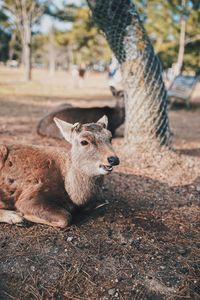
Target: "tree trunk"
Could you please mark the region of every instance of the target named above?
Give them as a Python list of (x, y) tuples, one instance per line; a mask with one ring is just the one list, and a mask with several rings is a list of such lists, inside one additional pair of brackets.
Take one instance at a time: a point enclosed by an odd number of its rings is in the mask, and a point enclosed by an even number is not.
[(25, 70), (25, 80), (27, 81), (31, 80), (31, 40), (32, 36), (31, 31), (31, 26), (29, 22), (28, 21), (25, 25), (24, 23), (23, 41), (23, 53), (24, 57), (23, 58)]
[(53, 27), (52, 30), (49, 35), (49, 73), (52, 77), (53, 76), (55, 75), (56, 67), (56, 53), (54, 37), (53, 32)]
[(9, 60), (13, 60), (15, 49), (14, 49), (16, 42), (16, 31), (13, 31), (11, 37), (11, 39), (9, 43)]
[(49, 73), (52, 77), (53, 76), (55, 75), (56, 67), (56, 57), (55, 48), (53, 44), (49, 44)]
[(71, 65), (73, 59), (72, 58), (72, 52), (70, 46), (68, 46), (67, 49), (67, 69), (69, 72)]
[(155, 54), (153, 48), (141, 22), (137, 11), (131, 0), (111, 0), (107, 1), (101, 0), (87, 0), (95, 20), (99, 26), (104, 32), (111, 48), (115, 55), (121, 65), (125, 95), (126, 120), (125, 133), (125, 141), (135, 147), (139, 146), (148, 150), (154, 145), (168, 145), (170, 133), (167, 111), (167, 97), (165, 88), (162, 77), (162, 70), (160, 62), (158, 58)]
[(185, 11), (186, 1), (184, 0), (182, 0), (182, 13), (181, 20), (180, 37), (179, 50), (177, 64), (177, 74), (175, 75), (179, 75), (181, 72), (183, 64), (184, 59), (185, 45), (186, 26), (186, 20), (184, 15)]

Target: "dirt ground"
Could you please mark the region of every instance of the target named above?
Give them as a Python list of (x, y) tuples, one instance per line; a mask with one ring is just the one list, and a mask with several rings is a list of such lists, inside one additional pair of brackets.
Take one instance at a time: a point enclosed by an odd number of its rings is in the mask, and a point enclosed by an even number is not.
[[(43, 225), (29, 224), (24, 227), (0, 224), (0, 300), (61, 299), (77, 300), (116, 299), (129, 300), (200, 299), (200, 212), (199, 208), (200, 200), (200, 85), (194, 92), (192, 99), (192, 106), (189, 111), (182, 105), (175, 106), (169, 113), (173, 136), (173, 152), (162, 151), (154, 157), (148, 157), (141, 153), (136, 153), (130, 149), (125, 153), (122, 137), (114, 138), (113, 144), (121, 160), (121, 164), (112, 175), (106, 177), (103, 189), (103, 200), (94, 207), (74, 216), (72, 226), (64, 230), (58, 230)], [(63, 102), (68, 102), (83, 106), (88, 105), (115, 104), (106, 86), (106, 76), (93, 76), (92, 84), (90, 74), (86, 80), (86, 86), (76, 90), (71, 84), (68, 93), (65, 81), (51, 79), (43, 86), (36, 71), (33, 83), (24, 86), (17, 72), (0, 69), (0, 143), (24, 143), (42, 145), (64, 146), (65, 142), (41, 137), (36, 134), (36, 123), (49, 109)]]

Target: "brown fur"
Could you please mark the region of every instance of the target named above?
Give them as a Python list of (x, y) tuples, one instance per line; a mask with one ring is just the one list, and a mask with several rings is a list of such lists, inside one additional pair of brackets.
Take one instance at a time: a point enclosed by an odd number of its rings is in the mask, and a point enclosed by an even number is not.
[[(50, 147), (40, 147), (19, 145), (7, 146), (4, 145), (0, 146), (0, 222), (15, 223), (22, 221), (22, 217), (18, 213), (22, 214), (24, 218), (34, 222), (50, 225), (56, 227), (64, 227), (70, 224), (71, 214), (77, 207), (81, 207), (96, 197), (99, 192), (103, 177), (99, 165), (108, 165), (107, 157), (115, 155), (110, 142), (110, 132), (104, 128), (103, 124), (98, 124), (90, 124), (72, 127), (70, 135), (72, 146), (66, 146), (66, 149)], [(89, 145), (83, 146), (80, 143), (83, 139), (88, 141)], [(10, 210), (18, 211), (16, 213)]]
[(61, 134), (53, 121), (54, 117), (56, 117), (70, 123), (80, 122), (83, 123), (88, 123), (92, 121), (96, 121), (102, 117), (103, 115), (107, 115), (109, 123), (108, 128), (111, 132), (113, 136), (117, 128), (123, 123), (125, 119), (124, 96), (123, 91), (118, 91), (113, 87), (111, 87), (112, 94), (117, 99), (116, 105), (114, 108), (106, 106), (102, 107), (95, 107), (87, 108), (75, 107), (71, 105), (67, 104), (62, 105), (58, 107), (49, 113), (40, 120), (37, 127), (37, 133), (42, 136), (45, 136), (55, 138), (62, 138)]

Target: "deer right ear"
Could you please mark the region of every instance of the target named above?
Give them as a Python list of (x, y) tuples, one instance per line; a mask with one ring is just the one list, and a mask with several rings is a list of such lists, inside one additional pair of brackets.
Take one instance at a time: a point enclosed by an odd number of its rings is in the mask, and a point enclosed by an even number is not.
[(71, 124), (57, 118), (54, 118), (54, 121), (59, 129), (61, 133), (65, 140), (69, 142), (70, 144), (71, 142), (71, 137), (73, 126), (73, 124)]
[(107, 128), (108, 126), (108, 117), (105, 115), (96, 122), (102, 124), (104, 128)]

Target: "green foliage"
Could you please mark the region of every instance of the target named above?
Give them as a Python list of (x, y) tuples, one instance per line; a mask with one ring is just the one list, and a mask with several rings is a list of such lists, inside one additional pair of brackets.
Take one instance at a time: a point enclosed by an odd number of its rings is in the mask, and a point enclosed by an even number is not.
[(4, 61), (8, 60), (9, 56), (9, 44), (11, 37), (11, 33), (9, 29), (9, 25), (8, 18), (4, 12), (2, 11), (0, 11), (0, 61)]
[(0, 61), (4, 61), (4, 62), (8, 60), (9, 48), (10, 34), (0, 28), (0, 42), (1, 40), (0, 47)]
[(74, 15), (74, 21), (72, 27), (72, 29), (66, 32), (57, 32), (56, 39), (58, 44), (64, 46), (68, 46), (73, 52), (74, 59), (74, 63), (79, 63), (83, 62), (87, 63), (96, 62), (101, 59), (101, 60), (108, 61), (111, 56), (111, 52), (109, 48), (105, 39), (95, 25), (90, 15), (88, 7), (84, 7), (76, 10), (76, 12)]
[(32, 60), (33, 62), (38, 64), (47, 65), (48, 63), (48, 51), (47, 47), (48, 43), (48, 36), (47, 36), (43, 34), (34, 34), (32, 40)]
[(75, 15), (77, 8), (77, 6), (73, 4), (69, 4), (62, 9), (58, 9), (55, 4), (51, 3), (50, 5), (46, 5), (44, 13), (50, 16), (62, 21), (66, 21), (73, 22), (74, 20)]
[(6, 62), (9, 59), (15, 59), (19, 61), (21, 60), (21, 54), (22, 50), (21, 41), (20, 35), (18, 31), (13, 25), (6, 13), (2, 10), (1, 12), (0, 10), (0, 61)]
[(181, 15), (183, 14), (187, 21), (186, 32), (186, 53), (184, 59), (184, 68), (188, 70), (190, 69), (195, 70), (200, 68), (200, 55), (197, 50), (198, 42), (200, 38), (199, 33), (200, 2), (195, 0), (191, 1), (191, 0), (186, 1), (186, 7), (185, 11), (182, 11), (181, 0), (169, 0), (171, 1), (162, 0), (158, 1), (154, 0), (136, 0), (134, 1), (139, 9), (145, 21), (145, 27), (154, 46), (155, 51), (158, 53), (165, 68), (170, 67), (173, 63), (177, 61), (179, 45), (180, 25)]

